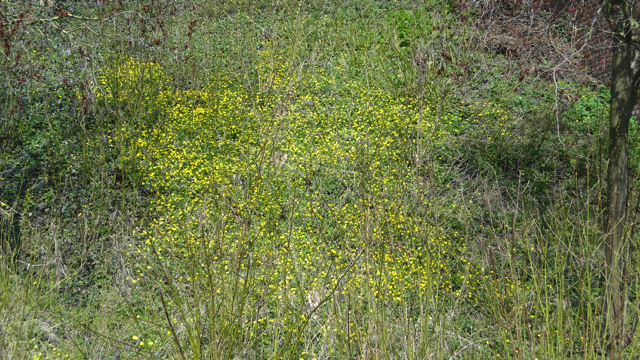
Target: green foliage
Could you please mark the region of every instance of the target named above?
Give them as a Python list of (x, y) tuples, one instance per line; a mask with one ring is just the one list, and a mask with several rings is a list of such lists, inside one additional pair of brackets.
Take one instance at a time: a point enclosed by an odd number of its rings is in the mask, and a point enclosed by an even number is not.
[[(512, 65), (503, 57), (486, 54), (467, 18), (481, 11), (434, 2), (342, 1), (310, 2), (232, 1), (179, 4), (162, 0), (156, 9), (126, 2), (88, 7), (68, 1), (61, 10), (110, 20), (81, 23), (86, 34), (73, 27), (74, 18), (55, 19), (47, 47), (39, 48), (44, 39), (25, 33), (11, 42), (28, 49), (29, 61), (15, 72), (24, 75), (44, 64), (39, 75), (17, 85), (9, 71), (3, 81), (0, 183), (2, 257), (0, 261), (0, 357), (17, 358), (253, 358), (266, 359), (393, 358), (602, 358), (599, 343), (602, 301), (601, 195), (598, 191), (606, 155), (607, 90), (517, 76), (506, 71)], [(637, 169), (639, 146), (631, 146), (631, 164)], [(627, 353), (632, 359), (639, 345), (632, 339)], [(554, 64), (541, 62), (537, 69), (548, 72)], [(30, 15), (46, 16), (50, 10), (39, 8)], [(639, 299), (631, 295), (630, 309), (637, 309)], [(631, 136), (637, 136), (638, 124), (632, 121)], [(638, 280), (632, 277), (628, 288), (636, 289)]]
[(417, 23), (416, 18), (420, 19), (420, 12), (414, 16), (414, 12), (407, 10), (399, 10), (389, 15), (391, 24), (395, 27), (398, 46), (401, 48), (409, 48), (414, 40), (420, 32), (421, 29), (416, 25)]

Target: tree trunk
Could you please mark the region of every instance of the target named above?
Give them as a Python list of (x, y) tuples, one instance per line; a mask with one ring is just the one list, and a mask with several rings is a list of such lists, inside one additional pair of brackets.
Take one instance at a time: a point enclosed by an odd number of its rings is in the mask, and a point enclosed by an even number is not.
[(612, 359), (623, 331), (624, 285), (623, 272), (625, 251), (627, 246), (624, 236), (624, 227), (626, 220), (626, 213), (628, 194), (628, 131), (630, 119), (636, 99), (634, 86), (631, 72), (632, 46), (628, 44), (620, 44), (615, 47), (612, 62), (612, 80), (610, 114), (610, 138), (609, 161), (607, 175), (609, 200), (607, 230), (607, 235), (605, 243), (606, 275), (606, 284), (605, 288), (607, 317), (606, 323), (608, 336), (610, 342)]
[(609, 160), (607, 172), (608, 206), (607, 233), (604, 246), (606, 263), (605, 276), (605, 307), (606, 315), (605, 330), (609, 348), (610, 359), (620, 359), (624, 334), (625, 279), (623, 278), (627, 245), (624, 235), (628, 195), (628, 135), (629, 123), (634, 106), (637, 101), (637, 89), (634, 62), (636, 53), (633, 44), (630, 9), (624, 0), (605, 1), (605, 12), (610, 20), (614, 36), (614, 44), (612, 58), (611, 96), (610, 105), (610, 137)]

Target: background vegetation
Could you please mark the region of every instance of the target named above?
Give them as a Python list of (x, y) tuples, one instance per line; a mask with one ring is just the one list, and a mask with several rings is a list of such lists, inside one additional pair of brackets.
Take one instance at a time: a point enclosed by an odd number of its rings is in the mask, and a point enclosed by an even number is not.
[[(555, 9), (534, 1), (517, 3), (413, 1), (98, 1), (32, 2), (5, 0), (0, 5), (3, 78), (0, 129), (0, 358), (217, 358), (331, 359), (424, 358), (603, 359), (603, 209), (609, 91), (591, 81), (582, 67), (569, 8)], [(638, 358), (638, 263), (628, 263), (627, 358)], [(636, 257), (639, 147), (632, 144), (633, 183), (629, 231)]]

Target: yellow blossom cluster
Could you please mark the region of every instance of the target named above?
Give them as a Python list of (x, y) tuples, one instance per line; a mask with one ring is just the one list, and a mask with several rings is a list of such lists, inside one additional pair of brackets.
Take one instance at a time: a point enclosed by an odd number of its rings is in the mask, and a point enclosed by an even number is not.
[[(441, 148), (457, 130), (439, 120), (431, 104), (421, 108), (349, 75), (338, 66), (312, 69), (300, 77), (293, 63), (265, 49), (256, 70), (259, 89), (253, 93), (225, 78), (212, 79), (208, 87), (198, 91), (174, 91), (168, 85), (169, 78), (158, 65), (129, 60), (119, 69), (106, 69), (99, 83), (98, 98), (116, 104), (123, 98), (143, 98), (145, 110), (158, 118), (133, 124), (136, 131), (115, 127), (112, 142), (135, 144), (132, 156), (142, 174), (140, 185), (154, 192), (155, 217), (138, 235), (141, 241), (130, 245), (134, 259), (153, 259), (154, 264), (138, 262), (135, 281), (163, 273), (177, 283), (190, 284), (219, 300), (244, 288), (248, 297), (275, 303), (285, 300), (294, 303), (290, 316), (306, 316), (329, 295), (354, 297), (374, 311), (378, 301), (392, 306), (418, 300), (431, 302), (446, 295), (475, 301), (478, 281), (488, 278), (484, 270), (464, 258), (466, 239), (448, 234), (431, 221), (425, 206), (436, 202), (432, 193), (416, 187), (407, 155), (418, 138), (429, 139), (428, 147)], [(260, 307), (248, 300), (243, 311), (261, 319), (253, 324), (259, 327), (271, 323), (274, 315), (260, 313)], [(493, 117), (503, 116), (502, 109), (486, 109)], [(462, 205), (446, 211), (469, 214)], [(153, 89), (140, 88), (139, 83), (153, 84)]]

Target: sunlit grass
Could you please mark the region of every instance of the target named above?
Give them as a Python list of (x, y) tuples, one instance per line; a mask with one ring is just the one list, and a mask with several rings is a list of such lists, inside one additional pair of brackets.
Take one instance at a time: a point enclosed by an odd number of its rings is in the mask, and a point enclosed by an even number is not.
[[(92, 69), (83, 89), (60, 86), (52, 90), (53, 106), (35, 130), (50, 129), (73, 120), (78, 139), (62, 139), (51, 146), (49, 134), (34, 140), (32, 149), (44, 149), (48, 161), (54, 154), (69, 161), (53, 180), (40, 181), (21, 198), (27, 210), (47, 212), (48, 223), (18, 212), (14, 203), (0, 207), (7, 225), (19, 222), (24, 256), (0, 261), (0, 334), (15, 333), (14, 338), (0, 339), (0, 356), (31, 358), (85, 358), (426, 359), (476, 358), (545, 359), (603, 359), (601, 332), (602, 209), (600, 145), (607, 93), (582, 89), (576, 106), (562, 115), (564, 144), (556, 142), (555, 120), (522, 113), (512, 105), (521, 101), (544, 113), (546, 100), (504, 93), (504, 98), (483, 93), (485, 83), (508, 89), (510, 76), (484, 69), (493, 58), (478, 47), (476, 30), (440, 4), (373, 2), (233, 2), (189, 8), (183, 17), (153, 18), (156, 10), (142, 9), (110, 18), (114, 37), (100, 36), (101, 48), (91, 64), (81, 55), (84, 68)], [(629, 314), (637, 314), (636, 279), (630, 278)], [(587, 138), (585, 147), (568, 147), (573, 138)], [(530, 88), (550, 89), (542, 80), (532, 78)], [(627, 353), (633, 358), (638, 342), (632, 338)], [(75, 195), (83, 205), (68, 209)], [(150, 44), (149, 33), (164, 42)]]

